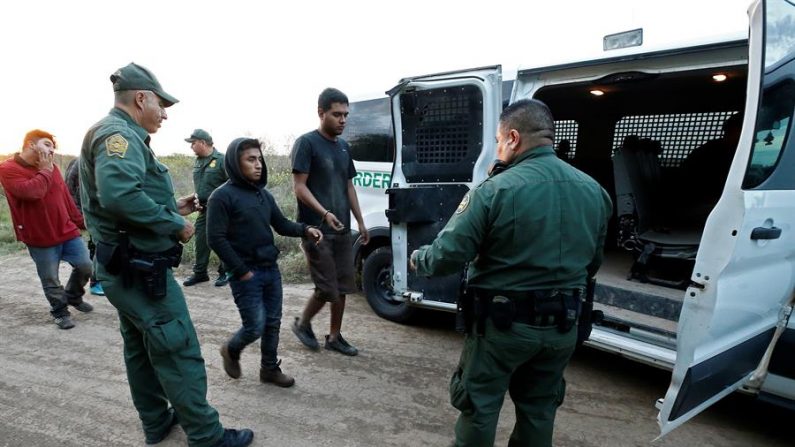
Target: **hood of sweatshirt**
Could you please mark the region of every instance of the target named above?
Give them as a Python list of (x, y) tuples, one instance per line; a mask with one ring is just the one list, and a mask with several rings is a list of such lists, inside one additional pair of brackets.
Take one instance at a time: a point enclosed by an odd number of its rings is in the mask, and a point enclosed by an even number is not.
[(258, 140), (252, 138), (242, 137), (234, 139), (228, 146), (224, 159), (224, 167), (231, 182), (239, 186), (257, 189), (261, 188), (267, 185), (267, 167), (265, 164), (261, 149), (258, 149), (263, 163), (261, 176), (258, 182), (255, 184), (244, 178), (241, 172), (239, 159), (241, 148), (245, 142), (258, 142)]

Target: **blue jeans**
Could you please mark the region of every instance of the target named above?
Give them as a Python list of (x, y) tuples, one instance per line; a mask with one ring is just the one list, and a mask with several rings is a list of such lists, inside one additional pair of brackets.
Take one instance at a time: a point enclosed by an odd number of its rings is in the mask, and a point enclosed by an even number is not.
[(273, 369), (278, 366), (277, 351), (282, 313), (282, 303), (283, 299), (281, 275), (277, 265), (269, 267), (260, 267), (252, 269), (253, 277), (247, 281), (232, 279), (230, 283), (234, 299), (239, 311), (243, 325), (232, 337), (228, 343), (228, 348), (231, 355), (237, 358), (245, 347), (261, 337), (261, 368), (266, 369)]
[[(67, 305), (78, 305), (82, 302), (85, 291), (84, 287), (92, 274), (93, 268), (86, 245), (80, 236), (60, 244), (49, 247), (38, 247), (26, 246), (36, 266), (38, 275), (42, 285), (45, 296), (49, 302), (51, 307), (50, 313), (55, 318), (70, 315)], [(73, 268), (65, 289), (59, 279), (59, 269), (60, 261), (68, 262)]]

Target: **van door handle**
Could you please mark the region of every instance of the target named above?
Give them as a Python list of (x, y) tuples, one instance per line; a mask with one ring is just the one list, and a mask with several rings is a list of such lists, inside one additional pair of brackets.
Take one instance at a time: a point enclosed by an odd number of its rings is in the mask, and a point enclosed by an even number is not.
[(778, 239), (780, 236), (782, 231), (781, 228), (775, 227), (768, 228), (764, 227), (757, 227), (752, 230), (751, 237), (750, 235), (751, 240), (767, 240)]

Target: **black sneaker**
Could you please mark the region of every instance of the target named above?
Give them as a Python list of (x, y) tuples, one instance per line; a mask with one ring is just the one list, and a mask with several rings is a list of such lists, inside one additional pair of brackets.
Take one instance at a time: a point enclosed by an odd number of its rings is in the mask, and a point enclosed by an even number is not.
[(210, 280), (209, 276), (206, 274), (203, 275), (199, 274), (194, 274), (190, 276), (184, 281), (183, 282), (183, 286), (192, 286), (199, 283), (204, 282), (206, 282)]
[(239, 357), (235, 358), (229, 351), (228, 343), (226, 343), (221, 347), (220, 351), (223, 361), (223, 366), (226, 373), (232, 378), (237, 379), (241, 377), (242, 373), (239, 361)]
[(59, 317), (55, 317), (53, 321), (60, 329), (64, 329), (64, 330), (73, 328), (75, 325), (72, 321), (69, 315)]
[(300, 317), (295, 317), (294, 323), (292, 325), (292, 330), (301, 343), (311, 350), (319, 350), (319, 344), (315, 335), (311, 327), (311, 323), (306, 325), (299, 325)]
[(82, 301), (82, 302), (76, 305), (72, 304), (73, 307), (77, 310), (81, 312), (86, 313), (93, 311), (93, 306), (90, 304), (84, 301)]
[(349, 356), (356, 356), (358, 353), (358, 349), (349, 344), (341, 335), (336, 336), (336, 340), (332, 341), (329, 340), (329, 335), (325, 335), (325, 343), (324, 348), (328, 350), (333, 350)]
[(169, 414), (170, 420), (165, 427), (161, 433), (155, 434), (145, 434), (145, 441), (147, 445), (152, 445), (157, 444), (163, 441), (170, 433), (173, 427), (178, 424), (178, 419), (175, 412), (174, 412), (173, 408), (169, 408)]
[(243, 429), (239, 430), (233, 429), (224, 429), (223, 438), (214, 447), (243, 447), (248, 446), (252, 442), (254, 434), (250, 429)]
[(223, 274), (222, 274), (215, 280), (214, 285), (216, 287), (223, 287), (227, 285), (229, 281), (228, 276), (229, 275)]

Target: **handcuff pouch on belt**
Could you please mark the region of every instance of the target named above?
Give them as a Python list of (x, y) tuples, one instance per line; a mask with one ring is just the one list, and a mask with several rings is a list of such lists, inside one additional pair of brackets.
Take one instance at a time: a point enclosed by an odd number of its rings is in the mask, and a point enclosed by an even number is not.
[(129, 239), (125, 231), (119, 231), (119, 244), (111, 244), (101, 241), (96, 241), (96, 250), (95, 254), (97, 261), (102, 265), (108, 273), (115, 276), (121, 274), (127, 266), (129, 261), (129, 252), (128, 254)]
[(498, 295), (491, 298), (489, 305), (489, 312), (492, 322), (496, 329), (503, 331), (509, 330), (516, 316), (516, 307), (513, 301), (505, 296)]

